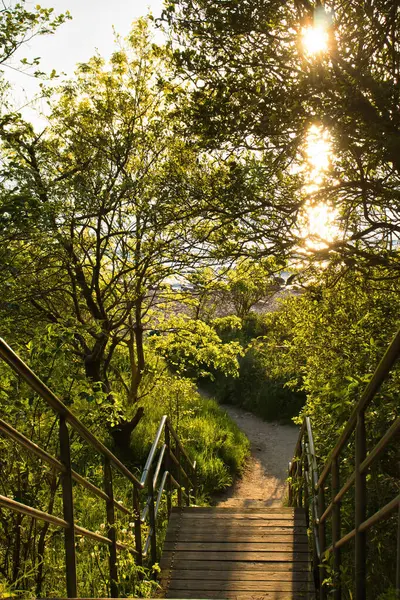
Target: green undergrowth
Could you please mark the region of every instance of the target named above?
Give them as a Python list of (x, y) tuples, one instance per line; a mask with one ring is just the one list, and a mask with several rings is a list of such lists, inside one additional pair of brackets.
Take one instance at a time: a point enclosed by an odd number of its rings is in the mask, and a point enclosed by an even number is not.
[(201, 380), (201, 387), (214, 395), (220, 403), (236, 405), (249, 411), (267, 421), (278, 421), (284, 423), (290, 423), (294, 417), (298, 416), (304, 405), (306, 398), (304, 391), (289, 389), (288, 384), (292, 376), (289, 372), (276, 371), (276, 353), (282, 352), (281, 348), (267, 348), (263, 341), (269, 336), (272, 325), (269, 321), (269, 316), (251, 313), (243, 319), (241, 329), (237, 330), (218, 332), (224, 341), (235, 339), (240, 342), (243, 349), (243, 355), (238, 357), (239, 369), (239, 377), (226, 376), (220, 373), (214, 373), (214, 380), (206, 379)]
[[(66, 372), (63, 355), (53, 369), (53, 378), (47, 378), (48, 383), (97, 437), (115, 452), (137, 476), (141, 473), (162, 416), (167, 415), (192, 461), (197, 460), (199, 486), (198, 503), (206, 504), (213, 493), (229, 486), (234, 476), (242, 471), (250, 443), (214, 400), (202, 398), (198, 393), (194, 381), (171, 373), (162, 362), (145, 378), (143, 395), (140, 403), (144, 409), (144, 416), (132, 434), (128, 455), (123, 455), (113, 443), (109, 420), (113, 415), (103, 394), (95, 387), (91, 390), (88, 383), (78, 378), (79, 373), (72, 360)], [(28, 517), (0, 509), (0, 596), (28, 598), (41, 597), (66, 597), (63, 535), (61, 530), (39, 521), (35, 523)], [(8, 438), (0, 436), (0, 451), (2, 462), (0, 481), (4, 495), (42, 511), (49, 512), (62, 518), (62, 497), (58, 474), (39, 461), (22, 447)], [(11, 425), (54, 456), (58, 456), (58, 419), (51, 409), (12, 374), (4, 363), (0, 363), (0, 411)], [(78, 592), (81, 597), (107, 597), (110, 593), (108, 569), (108, 549), (105, 544), (76, 535)], [(118, 551), (118, 581), (120, 597), (152, 597), (158, 592), (152, 569), (141, 570), (130, 552)], [(74, 484), (74, 512), (77, 525), (104, 536), (108, 528), (104, 501), (94, 496), (82, 486)], [(101, 489), (103, 485), (103, 458), (78, 436), (71, 434), (71, 459), (74, 470)], [(114, 498), (119, 504), (132, 509), (132, 486), (117, 470), (113, 469)], [(119, 541), (130, 548), (135, 544), (133, 518), (117, 510), (116, 521)], [(167, 524), (166, 498), (164, 494), (157, 519), (158, 551), (160, 555)], [(42, 354), (38, 353), (23, 357), (43, 376)], [(147, 524), (143, 529), (143, 544), (148, 532)], [(145, 490), (141, 496), (142, 506), (146, 500)]]
[(158, 402), (150, 402), (146, 403), (144, 416), (137, 427), (132, 437), (131, 448), (136, 461), (143, 463), (156, 433), (161, 417), (167, 414), (185, 449), (191, 459), (197, 462), (199, 489), (199, 495), (205, 501), (213, 494), (231, 485), (233, 477), (241, 473), (249, 452), (249, 443), (246, 437), (218, 404), (215, 400), (202, 397), (196, 390), (194, 383), (187, 379), (170, 377), (168, 386), (158, 398)]

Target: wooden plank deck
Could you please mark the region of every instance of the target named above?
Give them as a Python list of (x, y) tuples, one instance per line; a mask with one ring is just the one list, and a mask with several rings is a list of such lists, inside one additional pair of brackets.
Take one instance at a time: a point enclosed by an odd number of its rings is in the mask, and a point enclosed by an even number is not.
[(315, 592), (310, 571), (309, 552), (304, 511), (300, 509), (286, 508), (267, 508), (260, 502), (251, 507), (217, 508), (192, 507), (173, 510), (168, 528), (161, 561), (161, 581), (164, 597), (169, 598), (201, 599), (214, 598), (258, 600), (278, 600), (315, 599)]

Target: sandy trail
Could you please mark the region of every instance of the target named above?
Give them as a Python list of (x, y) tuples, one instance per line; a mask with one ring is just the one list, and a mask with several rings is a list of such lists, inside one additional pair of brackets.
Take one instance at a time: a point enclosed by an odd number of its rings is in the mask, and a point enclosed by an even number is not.
[(223, 408), (247, 436), (251, 445), (251, 456), (248, 462), (244, 473), (225, 494), (218, 499), (217, 505), (221, 507), (235, 506), (235, 501), (256, 500), (263, 500), (266, 506), (282, 506), (287, 493), (287, 485), (286, 481), (288, 464), (292, 457), (298, 436), (298, 430), (296, 426), (265, 422), (258, 417), (237, 407), (224, 405)]

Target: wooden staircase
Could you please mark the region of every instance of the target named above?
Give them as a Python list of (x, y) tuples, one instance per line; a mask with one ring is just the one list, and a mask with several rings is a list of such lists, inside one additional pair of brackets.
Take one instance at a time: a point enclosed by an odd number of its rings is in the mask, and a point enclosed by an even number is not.
[(263, 600), (315, 599), (315, 592), (311, 574), (305, 514), (303, 509), (268, 507), (265, 502), (247, 501), (243, 501), (242, 505), (221, 508), (209, 507), (174, 508), (171, 515), (161, 560), (163, 595), (167, 598), (205, 599), (212, 598)]

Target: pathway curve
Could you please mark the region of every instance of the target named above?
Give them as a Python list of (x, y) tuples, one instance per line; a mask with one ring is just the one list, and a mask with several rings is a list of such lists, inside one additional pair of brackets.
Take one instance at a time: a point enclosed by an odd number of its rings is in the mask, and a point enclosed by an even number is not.
[(263, 500), (266, 506), (282, 506), (287, 492), (287, 485), (286, 481), (288, 464), (292, 457), (298, 436), (298, 430), (296, 426), (267, 422), (249, 412), (234, 406), (225, 405), (221, 406), (237, 424), (249, 439), (251, 446), (251, 456), (242, 477), (237, 479), (233, 486), (218, 499), (217, 506), (222, 507), (234, 506), (238, 501), (242, 505), (248, 503), (251, 507), (251, 500), (258, 501)]

